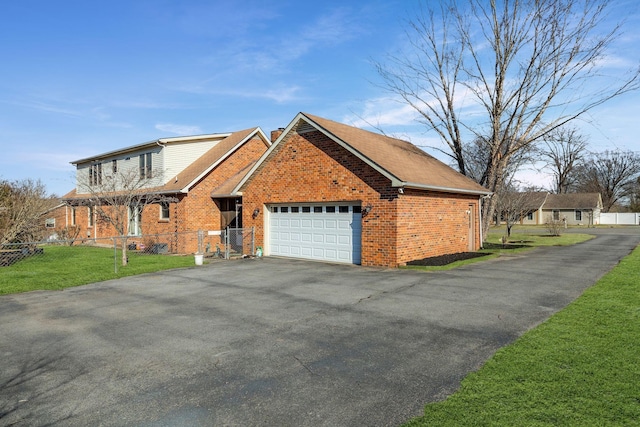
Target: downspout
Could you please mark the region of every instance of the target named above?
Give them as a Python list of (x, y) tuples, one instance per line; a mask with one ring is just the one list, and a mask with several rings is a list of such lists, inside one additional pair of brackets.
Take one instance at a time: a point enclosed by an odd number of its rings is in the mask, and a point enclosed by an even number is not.
[(479, 217), (478, 215), (479, 221), (479, 227), (480, 245), (480, 249), (483, 249), (483, 233), (482, 228), (483, 230), (482, 215), (482, 201), (484, 197), (482, 195), (479, 199), (478, 207), (479, 213)]

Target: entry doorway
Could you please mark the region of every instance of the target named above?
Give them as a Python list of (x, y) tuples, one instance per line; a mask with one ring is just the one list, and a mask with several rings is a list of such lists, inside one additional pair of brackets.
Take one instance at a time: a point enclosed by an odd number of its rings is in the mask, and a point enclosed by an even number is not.
[(223, 199), (217, 199), (216, 203), (220, 211), (221, 225), (220, 223), (221, 231), (227, 228), (242, 228), (242, 199), (238, 198), (225, 198)]

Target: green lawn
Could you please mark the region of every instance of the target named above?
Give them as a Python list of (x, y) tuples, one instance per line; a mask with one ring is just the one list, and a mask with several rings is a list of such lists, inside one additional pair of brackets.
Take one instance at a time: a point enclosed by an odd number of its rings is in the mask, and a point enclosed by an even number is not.
[(566, 233), (559, 236), (550, 236), (545, 228), (540, 227), (527, 229), (526, 232), (518, 233), (513, 233), (507, 240), (506, 244), (502, 245), (502, 238), (506, 232), (504, 227), (491, 229), (484, 244), (484, 248), (477, 252), (487, 254), (487, 256), (454, 262), (443, 266), (410, 266), (402, 267), (407, 269), (433, 271), (448, 270), (468, 264), (484, 261), (501, 256), (523, 252), (537, 247), (548, 246), (569, 246), (589, 240), (596, 236), (580, 233)]
[(80, 246), (45, 246), (43, 255), (37, 255), (27, 258), (8, 267), (0, 267), (0, 295), (37, 290), (54, 290), (149, 272), (194, 265), (194, 256), (177, 256), (140, 254), (133, 252), (129, 252), (129, 265), (122, 267), (121, 262), (120, 252), (117, 253), (117, 275), (114, 271), (114, 249)]
[(585, 426), (640, 425), (640, 247), (636, 250), (573, 303), (541, 325), (525, 334), (513, 344), (500, 350), (478, 371), (467, 376), (463, 381), (459, 390), (445, 401), (427, 405), (424, 416), (411, 421), (405, 426)]

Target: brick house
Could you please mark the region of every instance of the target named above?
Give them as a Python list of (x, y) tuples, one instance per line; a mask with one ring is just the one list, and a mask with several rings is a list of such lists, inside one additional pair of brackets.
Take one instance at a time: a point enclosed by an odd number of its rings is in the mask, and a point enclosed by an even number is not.
[(481, 245), (480, 201), (489, 191), (408, 142), (359, 129), (305, 113), (299, 113), (246, 175), (233, 187), (215, 189), (213, 194), (243, 196), (243, 225), (256, 229), (256, 245), (263, 247), (264, 254), (367, 265), (395, 267), (416, 259), (446, 254), (478, 250)]
[[(106, 184), (124, 175), (132, 178), (135, 182), (143, 181), (139, 194), (153, 195), (160, 202), (146, 205), (143, 210), (129, 210), (127, 235), (135, 237), (150, 234), (173, 233), (202, 230), (220, 230), (228, 226), (241, 227), (241, 197), (236, 195), (216, 198), (211, 197), (212, 190), (225, 182), (237, 182), (243, 177), (272, 143), (259, 127), (236, 132), (183, 137), (165, 138), (71, 162), (76, 166), (76, 188), (61, 198), (64, 204), (47, 214), (46, 227), (60, 230), (71, 226), (79, 230), (79, 238), (95, 239), (119, 235), (112, 226), (100, 220), (94, 207), (98, 194), (93, 188), (106, 188)], [(191, 241), (182, 244), (173, 251), (186, 253), (196, 251), (195, 243)]]

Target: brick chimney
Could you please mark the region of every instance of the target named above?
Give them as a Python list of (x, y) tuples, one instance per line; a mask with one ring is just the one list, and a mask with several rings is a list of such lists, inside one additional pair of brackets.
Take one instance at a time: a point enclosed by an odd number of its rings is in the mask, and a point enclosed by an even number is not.
[(279, 128), (275, 130), (272, 130), (270, 135), (271, 141), (271, 142), (275, 142), (276, 139), (283, 133), (284, 129), (285, 128)]

